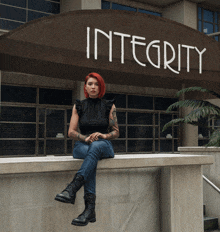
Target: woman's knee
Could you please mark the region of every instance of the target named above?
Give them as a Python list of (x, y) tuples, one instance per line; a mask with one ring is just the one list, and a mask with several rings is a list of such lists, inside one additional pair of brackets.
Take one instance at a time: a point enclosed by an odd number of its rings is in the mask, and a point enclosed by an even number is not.
[(73, 157), (77, 159), (84, 159), (86, 157), (89, 147), (90, 146), (81, 142), (77, 141), (75, 145), (74, 144), (73, 153)]

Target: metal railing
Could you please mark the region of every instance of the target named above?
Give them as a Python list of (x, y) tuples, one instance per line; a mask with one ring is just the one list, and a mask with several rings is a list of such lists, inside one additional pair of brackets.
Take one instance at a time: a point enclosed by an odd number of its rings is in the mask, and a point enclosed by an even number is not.
[(220, 35), (220, 32), (214, 32), (216, 33), (207, 34), (207, 36), (216, 36)]
[(220, 193), (220, 189), (212, 182), (206, 177), (203, 175), (202, 175), (204, 180), (209, 184), (219, 193)]

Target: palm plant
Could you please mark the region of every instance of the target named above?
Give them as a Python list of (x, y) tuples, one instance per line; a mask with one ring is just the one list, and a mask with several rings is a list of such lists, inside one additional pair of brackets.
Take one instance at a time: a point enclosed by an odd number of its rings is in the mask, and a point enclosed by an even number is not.
[[(169, 122), (165, 124), (162, 131), (164, 131), (169, 127), (175, 124), (182, 123), (187, 123), (195, 126), (199, 126), (207, 128), (211, 133), (208, 144), (205, 145), (208, 146), (216, 146), (220, 147), (220, 128), (214, 129), (199, 121), (199, 119), (207, 119), (207, 121), (209, 121), (213, 119), (216, 120), (220, 120), (220, 107), (209, 102), (204, 100), (196, 100), (192, 99), (190, 100), (185, 100), (176, 102), (169, 106), (166, 112), (168, 113), (168, 112), (172, 111), (172, 109), (179, 107), (179, 108), (186, 107), (191, 107), (192, 111), (187, 115), (185, 117), (181, 118), (174, 119)], [(198, 91), (206, 93), (209, 93), (215, 96), (220, 99), (220, 95), (215, 92), (205, 89), (201, 87), (190, 87), (180, 90), (176, 95), (176, 97), (180, 97), (180, 95), (191, 91)]]

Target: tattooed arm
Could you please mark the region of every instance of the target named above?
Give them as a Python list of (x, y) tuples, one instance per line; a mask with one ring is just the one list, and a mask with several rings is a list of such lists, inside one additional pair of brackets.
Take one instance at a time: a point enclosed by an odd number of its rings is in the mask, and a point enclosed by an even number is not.
[(109, 126), (111, 130), (111, 132), (107, 134), (103, 134), (98, 132), (96, 132), (90, 135), (88, 138), (90, 141), (91, 142), (96, 141), (94, 140), (98, 140), (98, 138), (101, 138), (111, 140), (115, 139), (119, 137), (119, 130), (117, 120), (116, 112), (116, 108), (114, 104), (113, 105), (110, 112), (109, 117)]
[(109, 126), (111, 130), (112, 131), (108, 134), (106, 134), (106, 139), (115, 139), (119, 137), (119, 129), (117, 121), (116, 110), (116, 108), (114, 104), (113, 105), (110, 112), (109, 119)]
[(68, 134), (69, 137), (75, 140), (86, 141), (86, 136), (81, 134), (77, 131), (78, 127), (79, 116), (78, 115), (75, 104), (72, 111), (72, 115), (71, 117), (69, 129)]

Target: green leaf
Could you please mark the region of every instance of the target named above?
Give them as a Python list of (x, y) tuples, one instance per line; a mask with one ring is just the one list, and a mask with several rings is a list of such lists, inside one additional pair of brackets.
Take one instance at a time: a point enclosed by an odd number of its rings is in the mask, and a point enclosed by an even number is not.
[(162, 130), (163, 133), (168, 127), (169, 127), (175, 124), (179, 123), (183, 123), (185, 119), (183, 118), (177, 118), (179, 119), (174, 119), (169, 122), (165, 124)]
[(183, 94), (191, 91), (196, 91), (209, 93), (219, 98), (220, 98), (220, 95), (217, 93), (213, 91), (211, 91), (201, 87), (188, 87), (190, 88), (186, 88), (181, 90), (177, 92), (176, 97), (178, 97)]
[(171, 111), (175, 108), (180, 107), (178, 108), (186, 107), (190, 107), (194, 109), (197, 108), (209, 107), (211, 110), (213, 107), (213, 111), (215, 108), (218, 112), (218, 109), (220, 114), (220, 107), (217, 106), (207, 101), (199, 100), (185, 100), (183, 101), (179, 101), (174, 103), (167, 108), (166, 112), (170, 112)]
[(207, 145), (206, 143), (206, 146), (215, 146), (220, 147), (220, 129), (215, 130), (212, 134), (211, 133), (210, 139)]

